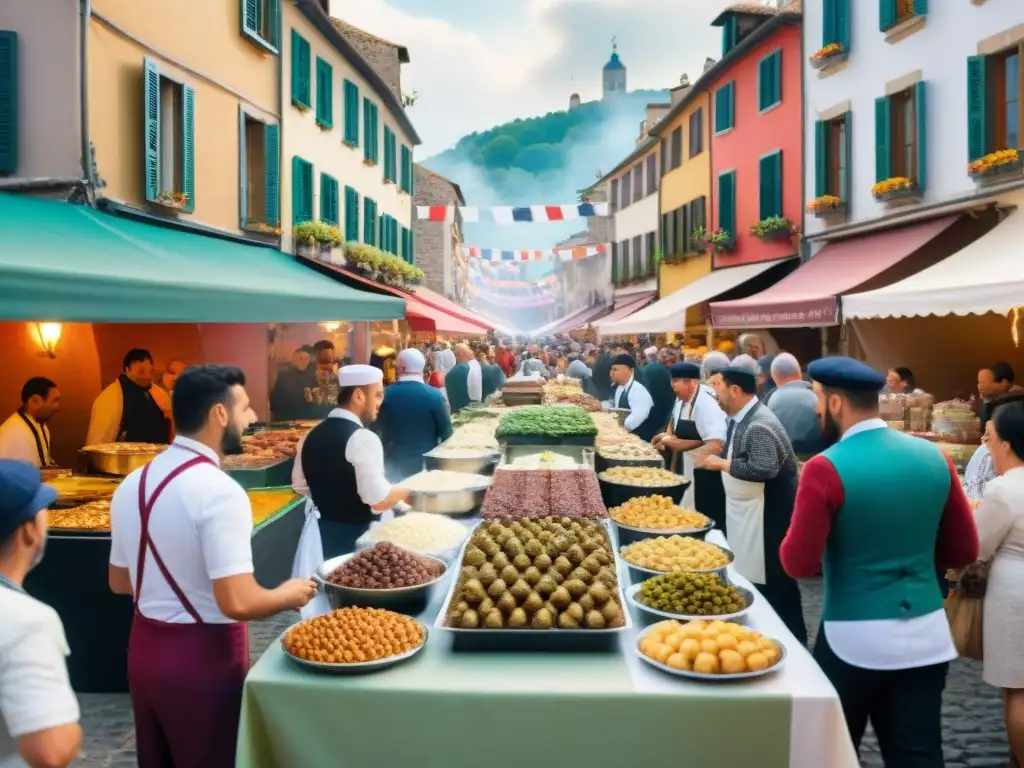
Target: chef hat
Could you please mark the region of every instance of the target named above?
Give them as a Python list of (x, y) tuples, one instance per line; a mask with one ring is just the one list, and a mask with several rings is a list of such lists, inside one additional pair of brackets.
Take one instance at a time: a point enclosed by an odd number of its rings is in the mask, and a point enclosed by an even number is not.
[(635, 360), (631, 355), (622, 353), (613, 357), (611, 361), (611, 365), (622, 365), (631, 368), (635, 368), (636, 364)]
[(338, 379), (339, 387), (343, 388), (369, 385), (383, 381), (383, 371), (375, 366), (359, 364), (354, 364), (340, 368), (338, 375)]
[(652, 357), (656, 356), (658, 352), (658, 348), (655, 346), (650, 346), (644, 350), (645, 357)]
[(414, 348), (408, 348), (401, 351), (397, 356), (396, 365), (402, 368), (406, 374), (410, 374), (423, 373), (425, 366), (425, 359), (423, 354), (418, 350)]

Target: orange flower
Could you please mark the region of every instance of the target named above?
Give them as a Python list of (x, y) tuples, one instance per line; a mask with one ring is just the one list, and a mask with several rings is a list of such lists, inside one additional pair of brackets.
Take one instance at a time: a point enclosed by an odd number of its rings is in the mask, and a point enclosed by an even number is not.
[(812, 55), (812, 59), (816, 60), (820, 60), (824, 58), (839, 54), (843, 52), (845, 47), (840, 43), (830, 43), (817, 51)]

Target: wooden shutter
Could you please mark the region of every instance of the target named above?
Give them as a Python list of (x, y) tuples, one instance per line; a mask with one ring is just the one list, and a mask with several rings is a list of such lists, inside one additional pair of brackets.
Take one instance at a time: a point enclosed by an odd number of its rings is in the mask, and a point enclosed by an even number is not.
[(927, 146), (927, 121), (926, 82), (920, 81), (914, 85), (913, 90), (916, 135), (915, 146), (917, 173), (916, 181), (919, 188), (923, 190), (927, 184), (927, 161), (928, 157)]
[(390, 236), (392, 249), (392, 253), (398, 255), (398, 224), (397, 219), (391, 218), (390, 223)]
[(895, 24), (896, 20), (896, 4), (897, 0), (879, 0), (879, 24), (882, 31), (886, 30)]
[(618, 284), (618, 242), (612, 242), (611, 247), (611, 282), (614, 286)]
[(728, 95), (729, 97), (729, 84), (719, 87), (715, 95), (715, 132), (718, 133), (726, 130), (730, 127), (729, 122)]
[(259, 0), (244, 0), (241, 4), (243, 32), (249, 35), (258, 37), (260, 36), (259, 13)]
[(852, 211), (852, 188), (853, 168), (852, 164), (853, 160), (852, 153), (852, 111), (848, 111), (843, 115), (844, 125), (846, 167), (846, 177), (844, 189), (839, 190), (839, 196), (847, 211)]
[(377, 105), (372, 102), (369, 98), (364, 98), (363, 108), (364, 118), (364, 159), (373, 164), (379, 163), (379, 133)]
[(264, 186), (264, 213), (265, 223), (270, 226), (276, 227), (280, 225), (280, 127), (275, 124), (265, 124), (264, 129), (264, 171), (265, 175)]
[(973, 162), (983, 157), (992, 151), (992, 143), (988, 120), (989, 114), (988, 93), (987, 60), (985, 56), (970, 56), (967, 61), (967, 85), (968, 89), (967, 106), (968, 130), (968, 160)]
[(760, 159), (759, 164), (759, 219), (763, 220), (776, 215), (775, 194), (775, 155), (769, 155)]
[(410, 194), (412, 193), (412, 181), (414, 173), (412, 159), (412, 152), (408, 146), (402, 144), (401, 149), (401, 190)]
[(890, 148), (891, 126), (891, 105), (888, 96), (875, 99), (875, 128), (876, 182), (881, 182), (891, 178), (891, 153)]
[(815, 122), (815, 198), (820, 197), (829, 193), (829, 122), (820, 120)]
[(248, 222), (247, 157), (246, 115), (243, 107), (239, 105), (239, 204), (239, 228), (245, 228)]
[(321, 173), (320, 178), (320, 221), (331, 226), (336, 226), (338, 222), (338, 212), (337, 181), (327, 174)]
[(330, 64), (317, 56), (316, 63), (317, 92), (316, 113), (316, 122), (323, 127), (329, 129), (333, 127), (333, 97), (332, 68)]
[(735, 170), (719, 175), (718, 182), (718, 227), (735, 236)]
[(628, 282), (631, 278), (630, 243), (628, 239), (623, 241), (620, 245), (621, 272), (622, 282)]
[(293, 223), (297, 224), (313, 220), (312, 201), (313, 194), (312, 185), (312, 165), (297, 156), (293, 157), (292, 173)]
[(364, 200), (364, 220), (363, 225), (364, 235), (363, 239), (366, 244), (375, 246), (377, 241), (376, 232), (376, 203), (372, 198), (366, 197)]
[(780, 49), (772, 54), (771, 59), (771, 70), (772, 76), (771, 81), (772, 85), (771, 100), (771, 104), (777, 103), (782, 101), (782, 50)]
[(395, 182), (397, 180), (396, 157), (396, 137), (389, 127), (384, 126), (384, 177), (385, 181)]
[(343, 86), (344, 98), (344, 142), (354, 147), (359, 147), (359, 93), (358, 86), (346, 79)]
[(182, 146), (182, 191), (186, 196), (186, 203), (183, 209), (187, 212), (195, 212), (195, 89), (183, 85)]
[(345, 186), (345, 240), (349, 242), (359, 242), (359, 194), (353, 187)]
[(828, 44), (838, 42), (837, 37), (838, 37), (836, 23), (836, 0), (823, 0), (822, 35), (822, 43), (821, 47), (827, 46)]
[(18, 122), (19, 118), (18, 77), (18, 40), (16, 31), (2, 30), (0, 34), (0, 173), (12, 174), (16, 171), (18, 156)]
[(155, 200), (161, 191), (160, 164), (160, 80), (158, 64), (146, 57), (143, 68), (144, 108), (145, 169), (144, 173), (145, 199), (151, 201)]
[(913, 11), (915, 15), (920, 16), (926, 15), (928, 11), (928, 0), (913, 0)]
[(825, 42), (835, 42), (841, 44), (845, 52), (849, 52), (851, 43), (850, 16), (850, 4), (851, 0), (829, 0), (833, 6), (835, 39)]
[(310, 99), (310, 47), (308, 42), (293, 29), (291, 36), (291, 103), (307, 107), (311, 106)]

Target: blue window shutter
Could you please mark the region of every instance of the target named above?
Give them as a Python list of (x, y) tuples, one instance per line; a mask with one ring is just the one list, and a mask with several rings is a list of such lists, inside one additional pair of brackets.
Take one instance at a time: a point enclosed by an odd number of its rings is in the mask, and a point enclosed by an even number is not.
[(351, 242), (359, 242), (359, 195), (357, 191), (351, 187), (345, 186), (345, 240)]
[(774, 215), (773, 189), (774, 179), (774, 169), (773, 156), (767, 156), (761, 158), (759, 162), (759, 220), (764, 220)]
[(183, 96), (182, 149), (182, 191), (186, 196), (186, 203), (184, 208), (185, 212), (194, 212), (195, 206), (195, 90), (188, 86), (182, 86)]
[(896, 4), (897, 0), (879, 0), (879, 25), (881, 30), (885, 31), (896, 23)]
[(913, 10), (915, 15), (922, 16), (927, 14), (928, 10), (928, 0), (913, 0)]
[(719, 175), (718, 202), (718, 227), (735, 236), (735, 170)]
[(278, 124), (266, 124), (264, 128), (265, 178), (264, 199), (264, 213), (265, 223), (276, 228), (280, 224), (280, 130)]
[(240, 104), (239, 109), (239, 222), (240, 228), (245, 228), (248, 222), (247, 157), (246, 117), (244, 109)]
[(316, 61), (316, 122), (321, 126), (328, 129), (333, 128), (333, 94), (332, 69), (329, 63), (317, 56)]
[(243, 0), (241, 4), (243, 32), (253, 36), (259, 36), (260, 27), (259, 26), (259, 0)]
[(359, 111), (360, 103), (358, 86), (346, 79), (343, 86), (345, 115), (344, 120), (344, 142), (354, 147), (359, 147)]
[(915, 180), (920, 189), (925, 189), (927, 184), (927, 162), (928, 158), (927, 145), (927, 115), (926, 82), (920, 81), (914, 85), (913, 91), (914, 107), (916, 127), (916, 137), (915, 148), (916, 154), (917, 176)]
[(144, 179), (146, 200), (154, 201), (161, 191), (160, 178), (160, 78), (158, 65), (147, 57), (144, 61), (143, 75), (144, 97), (145, 168)]
[(837, 0), (823, 0), (822, 35), (822, 47), (834, 42), (838, 42), (838, 37), (836, 21), (836, 10)]
[(292, 103), (300, 105), (307, 108), (311, 106), (311, 53), (310, 44), (293, 29), (291, 37), (291, 71)]
[(715, 98), (715, 133), (723, 131), (728, 127), (727, 95), (727, 86), (722, 86), (716, 91)]
[(891, 113), (889, 97), (882, 97), (875, 100), (875, 122), (876, 182), (881, 182), (891, 178), (891, 155), (890, 148), (891, 126)]
[(815, 166), (815, 198), (828, 194), (829, 158), (828, 133), (828, 122), (819, 120), (815, 124), (815, 144), (814, 148)]
[(0, 173), (12, 174), (16, 171), (18, 156), (18, 122), (19, 118), (18, 77), (18, 43), (17, 32), (4, 30), (0, 34)]
[(851, 0), (831, 0), (834, 7), (834, 19), (835, 39), (826, 42), (835, 42), (841, 44), (845, 52), (849, 53), (851, 43), (850, 20), (850, 4)]
[(988, 123), (989, 112), (988, 95), (987, 60), (985, 56), (970, 56), (967, 61), (967, 77), (968, 159), (971, 163), (992, 152), (992, 141)]

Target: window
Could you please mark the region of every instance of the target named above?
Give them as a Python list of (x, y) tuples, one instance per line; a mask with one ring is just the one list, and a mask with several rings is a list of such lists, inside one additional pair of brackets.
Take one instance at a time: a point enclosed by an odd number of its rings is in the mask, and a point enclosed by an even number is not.
[(296, 224), (313, 220), (313, 165), (298, 156), (294, 156), (292, 164), (292, 197), (293, 223)]
[(815, 126), (815, 197), (830, 195), (839, 198), (842, 203), (848, 205), (851, 199), (850, 176), (851, 137), (850, 128), (851, 113), (847, 112), (839, 117), (825, 121), (818, 121)]
[(291, 35), (291, 98), (292, 104), (303, 109), (308, 109), (312, 106), (311, 95), (311, 54), (310, 43), (302, 37), (293, 29)]
[(633, 236), (632, 243), (632, 255), (633, 257), (632, 272), (636, 277), (642, 277), (647, 276), (647, 272), (644, 268), (643, 260), (642, 243), (643, 239), (641, 235)]
[(650, 232), (645, 236), (646, 244), (646, 270), (649, 275), (653, 275), (655, 270), (655, 256), (657, 248), (656, 242), (657, 238), (656, 232)]
[(144, 126), (145, 164), (144, 177), (146, 200), (180, 207), (188, 213), (195, 210), (194, 132), (195, 89), (161, 75), (157, 63), (147, 58), (144, 62)]
[(845, 53), (850, 53), (850, 6), (851, 0), (824, 0), (823, 7), (822, 48), (832, 44), (839, 44)]
[(278, 0), (239, 0), (242, 4), (242, 34), (255, 44), (274, 53), (278, 53), (280, 21), (280, 12)]
[(620, 202), (620, 209), (624, 209), (629, 206), (631, 201), (630, 197), (631, 189), (631, 179), (630, 172), (628, 171), (622, 176), (620, 189), (621, 193)]
[(699, 108), (689, 116), (689, 157), (692, 158), (703, 152), (703, 108)]
[(401, 257), (407, 262), (411, 264), (415, 263), (412, 241), (412, 230), (403, 226), (401, 229)]
[(1024, 138), (1024, 113), (1021, 108), (1024, 101), (1024, 43), (994, 55), (969, 57), (967, 66), (968, 92), (968, 144), (969, 160), (974, 161), (994, 151), (1005, 149), (1020, 149)]
[(718, 89), (715, 95), (715, 133), (721, 133), (726, 131), (735, 127), (734, 116), (734, 82), (731, 81)]
[(610, 195), (610, 211), (614, 212), (618, 210), (619, 191), (619, 180), (614, 178), (611, 182)]
[(18, 143), (18, 46), (17, 32), (0, 30), (0, 173), (13, 174), (17, 167)]
[(674, 237), (673, 248), (673, 252), (678, 255), (682, 255), (686, 253), (687, 249), (687, 224), (685, 210), (685, 206), (681, 206), (673, 212), (674, 223), (673, 226)]
[(656, 192), (658, 187), (657, 162), (657, 156), (653, 153), (646, 159), (647, 195), (652, 194)]
[(377, 246), (377, 206), (375, 201), (368, 197), (364, 197), (363, 238), (363, 242), (369, 245)]
[(328, 129), (333, 127), (333, 74), (331, 64), (317, 56), (316, 61), (316, 91), (317, 95), (316, 112), (316, 123), (323, 128)]
[(614, 285), (618, 285), (619, 269), (619, 255), (618, 250), (619, 246), (617, 242), (612, 242), (611, 247), (611, 283)]
[(364, 162), (371, 164), (377, 164), (379, 160), (379, 140), (378, 107), (368, 98), (364, 98), (363, 106), (364, 126)]
[(674, 243), (674, 215), (670, 212), (668, 213), (663, 213), (661, 219), (661, 246), (663, 254), (667, 257), (673, 257), (676, 253)]
[(732, 235), (736, 235), (735, 212), (735, 194), (736, 174), (734, 170), (719, 175), (718, 180), (717, 201), (718, 227)]
[(401, 191), (411, 195), (414, 193), (414, 178), (413, 155), (412, 151), (409, 146), (401, 145), (401, 182), (400, 187)]
[(625, 240), (620, 243), (620, 265), (621, 269), (620, 276), (620, 281), (627, 284), (631, 278), (630, 247), (630, 240)]
[(344, 142), (350, 146), (359, 147), (359, 109), (360, 99), (358, 86), (346, 79), (343, 84), (344, 114)]
[(927, 14), (928, 6), (927, 0), (880, 0), (880, 30), (885, 31), (916, 16), (923, 16)]
[(782, 176), (782, 152), (779, 150), (761, 158), (759, 165), (759, 219), (762, 220), (775, 217), (781, 217), (783, 213)]
[(781, 102), (782, 98), (782, 88), (781, 84), (782, 72), (782, 52), (780, 48), (759, 61), (758, 78), (759, 110), (764, 111)]
[(681, 166), (683, 153), (682, 146), (682, 126), (678, 126), (671, 134), (671, 169), (675, 169)]
[(345, 208), (344, 237), (347, 242), (359, 242), (359, 223), (360, 197), (358, 191), (349, 186), (345, 186)]
[(919, 82), (907, 90), (876, 100), (875, 128), (876, 132), (876, 182), (895, 177), (904, 177), (913, 181), (920, 190), (926, 187), (926, 119), (925, 82)]
[(320, 180), (320, 221), (331, 226), (337, 226), (340, 220), (339, 215), (339, 185), (337, 180), (327, 174), (321, 173)]
[(397, 150), (396, 137), (393, 131), (388, 127), (384, 125), (384, 179), (385, 183), (396, 183), (398, 178), (397, 173)]
[(662, 177), (670, 171), (670, 156), (669, 143), (668, 139), (662, 139), (660, 142), (660, 157), (661, 161), (660, 166)]
[(684, 248), (685, 252), (692, 252), (697, 249), (693, 242), (693, 234), (694, 230), (706, 226), (706, 197), (702, 196), (687, 203), (686, 226), (684, 233)]
[(247, 114), (240, 107), (239, 114), (240, 223), (242, 229), (261, 224), (275, 229), (280, 224), (279, 199), (279, 126), (264, 123)]
[(722, 56), (726, 55), (738, 42), (738, 18), (734, 15), (730, 15), (722, 29), (723, 35)]
[(643, 173), (643, 163), (637, 165), (632, 169), (633, 183), (633, 197), (634, 201), (638, 201), (644, 197)]

